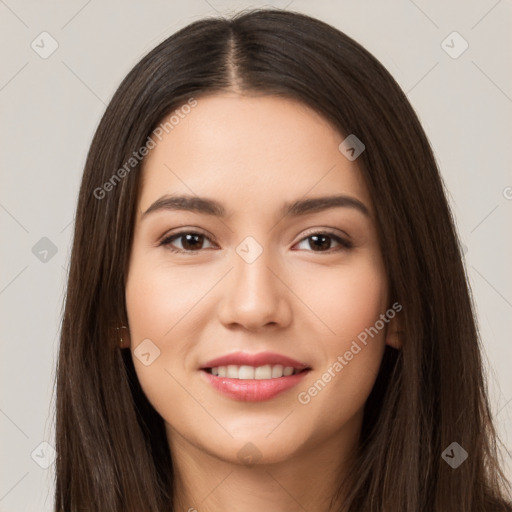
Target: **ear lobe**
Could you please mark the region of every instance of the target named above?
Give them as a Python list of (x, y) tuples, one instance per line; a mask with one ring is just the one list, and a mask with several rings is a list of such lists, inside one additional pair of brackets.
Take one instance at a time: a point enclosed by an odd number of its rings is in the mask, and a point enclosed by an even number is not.
[(401, 322), (401, 316), (398, 311), (395, 316), (390, 320), (387, 326), (385, 342), (388, 345), (398, 350), (402, 349), (402, 338), (403, 332)]

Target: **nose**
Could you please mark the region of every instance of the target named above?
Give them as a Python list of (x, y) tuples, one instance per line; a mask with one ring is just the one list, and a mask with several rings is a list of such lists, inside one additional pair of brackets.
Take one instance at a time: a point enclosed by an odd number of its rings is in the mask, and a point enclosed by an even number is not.
[(223, 281), (222, 298), (218, 307), (218, 315), (221, 322), (227, 326), (239, 325), (248, 330), (257, 331), (271, 327), (280, 328), (287, 326), (291, 322), (292, 312), (290, 300), (293, 294), (287, 286), (283, 273), (275, 260), (271, 261), (269, 251), (264, 251), (255, 261), (248, 263), (235, 252), (233, 260), (233, 268)]

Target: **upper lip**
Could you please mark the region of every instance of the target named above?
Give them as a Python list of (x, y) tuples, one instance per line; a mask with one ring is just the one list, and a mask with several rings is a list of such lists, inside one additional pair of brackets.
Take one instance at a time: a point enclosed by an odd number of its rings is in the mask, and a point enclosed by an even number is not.
[(208, 361), (201, 365), (200, 369), (204, 369), (230, 365), (235, 365), (240, 366), (244, 365), (258, 367), (268, 365), (281, 365), (284, 367), (292, 367), (299, 370), (310, 368), (307, 364), (302, 363), (289, 357), (277, 353), (267, 352), (262, 352), (253, 354), (242, 352), (235, 352)]

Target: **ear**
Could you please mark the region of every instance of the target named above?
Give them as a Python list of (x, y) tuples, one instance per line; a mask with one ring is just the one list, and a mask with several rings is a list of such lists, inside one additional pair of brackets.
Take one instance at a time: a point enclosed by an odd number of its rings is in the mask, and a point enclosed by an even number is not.
[(129, 348), (131, 345), (131, 341), (129, 328), (125, 326), (120, 326), (116, 328), (117, 334), (117, 342), (120, 348)]
[(387, 326), (385, 342), (388, 345), (398, 350), (402, 348), (402, 339), (403, 334), (402, 325), (402, 316), (401, 311), (398, 311), (393, 318), (391, 318)]

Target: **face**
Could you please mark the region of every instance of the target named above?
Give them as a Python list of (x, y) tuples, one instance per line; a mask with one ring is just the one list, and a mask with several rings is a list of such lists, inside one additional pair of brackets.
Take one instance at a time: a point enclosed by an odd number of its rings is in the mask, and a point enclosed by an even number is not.
[[(391, 338), (396, 310), (388, 301), (388, 285), (378, 242), (371, 201), (355, 161), (350, 161), (337, 149), (344, 137), (317, 114), (296, 101), (270, 96), (241, 96), (228, 92), (197, 99), (197, 105), (158, 141), (145, 160), (126, 290), (130, 347), (136, 372), (147, 398), (165, 421), (171, 451), (188, 446), (223, 460), (240, 464), (255, 458), (263, 462), (283, 461), (349, 438), (352, 444), (360, 429), (364, 404), (373, 386), (386, 343), (393, 344)], [(309, 202), (315, 198), (343, 196), (337, 203)], [(170, 199), (185, 195), (195, 202)]]

